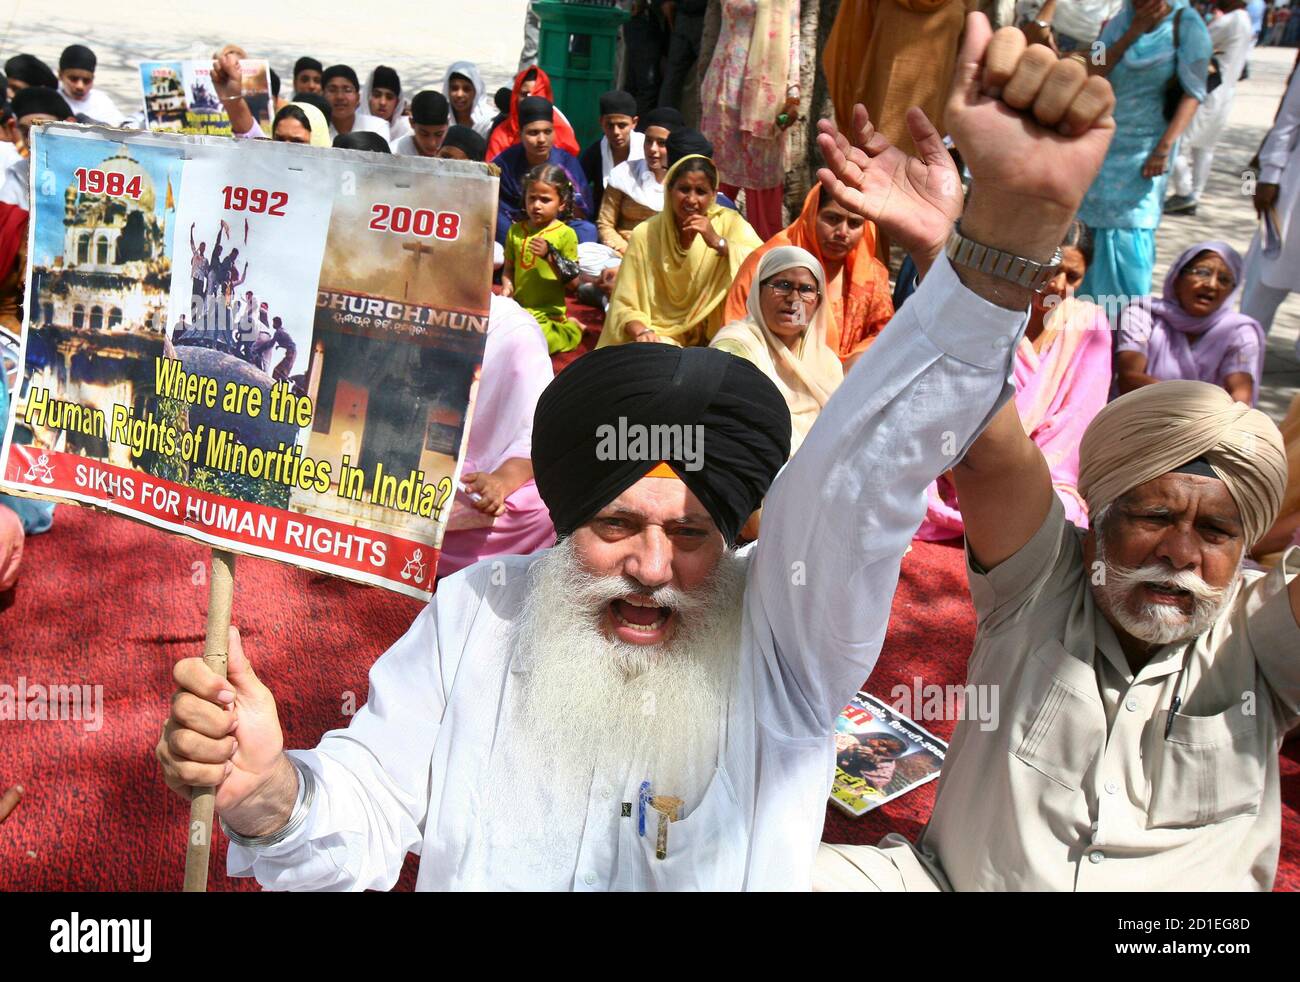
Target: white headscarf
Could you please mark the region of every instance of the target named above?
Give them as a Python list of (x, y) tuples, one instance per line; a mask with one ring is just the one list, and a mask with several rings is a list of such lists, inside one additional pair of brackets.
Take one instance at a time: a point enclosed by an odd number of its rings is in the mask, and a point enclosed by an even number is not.
[[(826, 342), (828, 298), (824, 270), (815, 256), (800, 247), (782, 246), (771, 250), (760, 259), (747, 300), (748, 319), (727, 324), (715, 336), (712, 343), (728, 340), (744, 348), (749, 359), (771, 378), (781, 392), (791, 413), (792, 427), (791, 454), (796, 450), (830, 397), (843, 380), (843, 369), (839, 358)], [(821, 292), (821, 299), (802, 337), (792, 350), (765, 324), (761, 304), (762, 285), (768, 279), (792, 268), (804, 268), (812, 273)]]
[[(453, 74), (460, 75), (470, 80), (475, 90), (475, 96), (471, 109), (472, 128), (486, 139), (491, 131), (491, 124), (496, 115), (497, 110), (491, 94), (486, 91), (484, 83), (475, 63), (466, 61), (458, 61), (451, 64), (444, 75), (441, 90), (450, 104), (450, 81)], [(458, 124), (453, 108), (450, 112), (451, 124)]]
[(636, 160), (628, 160), (613, 167), (606, 183), (607, 188), (616, 189), (643, 206), (658, 212), (663, 210), (664, 186), (656, 177), (644, 157)]

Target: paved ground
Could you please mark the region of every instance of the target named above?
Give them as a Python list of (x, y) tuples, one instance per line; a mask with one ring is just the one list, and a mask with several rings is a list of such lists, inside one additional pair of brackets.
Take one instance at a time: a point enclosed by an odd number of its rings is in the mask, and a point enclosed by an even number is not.
[[(1242, 173), (1269, 130), (1296, 56), (1296, 48), (1256, 48), (1250, 62), (1250, 77), (1239, 84), (1229, 126), (1216, 150), (1211, 177), (1195, 217), (1166, 216), (1157, 234), (1157, 266), (1154, 280), (1157, 290), (1162, 283), (1169, 263), (1185, 248), (1199, 241), (1212, 238), (1227, 241), (1245, 255), (1256, 228), (1256, 218), (1249, 195), (1243, 192)], [(1294, 294), (1280, 307), (1271, 332), (1260, 405), (1279, 422), (1300, 388), (1300, 365), (1294, 348), (1300, 328), (1300, 297)]]
[(100, 62), (96, 80), (126, 111), (141, 107), (138, 62), (163, 57), (201, 57), (228, 42), (239, 43), (251, 54), (266, 57), (285, 81), (296, 58), (307, 53), (326, 63), (350, 63), (364, 82), (373, 66), (384, 63), (397, 69), (409, 92), (439, 84), (447, 66), (455, 60), (475, 60), (491, 90), (511, 82), (521, 50), (526, 0), (386, 0), (369, 3), (312, 2), (305, 0), (227, 0), (200, 3), (193, 0), (129, 0), (109, 3), (84, 0), (0, 0), (0, 52), (6, 58), (20, 51), (32, 52), (54, 66), (67, 43), (86, 43), (96, 51)]

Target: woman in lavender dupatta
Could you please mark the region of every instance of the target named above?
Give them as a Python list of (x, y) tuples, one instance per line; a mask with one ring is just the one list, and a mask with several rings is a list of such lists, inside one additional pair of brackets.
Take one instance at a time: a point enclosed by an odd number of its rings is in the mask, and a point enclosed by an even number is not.
[(535, 319), (515, 301), (492, 294), (485, 350), (460, 484), (470, 493), (458, 490), (444, 537), (437, 572), (441, 578), (485, 558), (498, 555), (526, 555), (554, 544), (556, 536), (550, 516), (536, 489), (531, 461), (531, 429), (537, 401), (554, 374), (545, 339)]
[[(1106, 402), (1111, 378), (1111, 333), (1107, 315), (1100, 307), (1073, 297), (1092, 259), (1092, 244), (1087, 227), (1076, 221), (1071, 227), (1062, 246), (1062, 269), (1041, 293), (1035, 295), (1026, 334), (1020, 341), (1013, 368), (1016, 407), (1025, 430), (1047, 459), (1054, 487), (1065, 508), (1066, 518), (1081, 528), (1087, 526), (1087, 507), (1077, 490), (1079, 446), (1084, 430)], [(929, 487), (927, 514), (915, 537), (932, 541), (961, 537), (964, 531), (954, 487), (946, 474)]]
[(1199, 380), (1224, 387), (1235, 400), (1255, 405), (1263, 369), (1266, 336), (1257, 320), (1236, 311), (1244, 271), (1242, 258), (1229, 244), (1219, 241), (1207, 241), (1191, 246), (1171, 265), (1164, 282), (1162, 297), (1145, 299), (1129, 305), (1121, 313), (1116, 349), (1119, 394), (1163, 380)]

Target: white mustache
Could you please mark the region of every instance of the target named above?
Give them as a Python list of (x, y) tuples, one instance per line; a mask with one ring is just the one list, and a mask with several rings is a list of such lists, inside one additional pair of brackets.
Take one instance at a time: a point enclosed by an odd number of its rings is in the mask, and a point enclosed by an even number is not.
[(1160, 564), (1151, 564), (1136, 568), (1112, 567), (1107, 571), (1115, 586), (1126, 591), (1140, 585), (1154, 584), (1165, 589), (1186, 591), (1196, 603), (1218, 603), (1225, 596), (1226, 588), (1213, 587), (1195, 573), (1186, 570), (1176, 571)]
[(600, 608), (612, 601), (632, 595), (649, 599), (654, 605), (672, 609), (682, 614), (694, 613), (707, 604), (707, 598), (698, 594), (692, 595), (669, 585), (652, 590), (630, 578), (622, 576), (599, 576), (588, 574), (574, 586), (578, 601), (584, 605), (589, 604), (594, 608)]

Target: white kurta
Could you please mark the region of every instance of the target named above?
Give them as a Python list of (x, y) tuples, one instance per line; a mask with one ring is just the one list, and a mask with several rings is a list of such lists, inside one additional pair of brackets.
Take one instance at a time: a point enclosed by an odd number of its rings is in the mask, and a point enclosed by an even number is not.
[(1247, 263), (1257, 265), (1261, 281), (1269, 287), (1292, 291), (1300, 289), (1300, 73), (1293, 73), (1274, 124), (1260, 150), (1260, 183), (1280, 184), (1276, 207), (1283, 247), (1276, 255), (1269, 256), (1262, 253), (1259, 231), (1251, 247)]
[[(391, 133), (389, 124), (385, 119), (357, 111), (351, 132), (370, 132), (378, 134), (391, 143)], [(340, 134), (331, 121), (329, 129), (329, 133), (331, 141)]]
[(30, 173), (29, 158), (21, 156), (12, 160), (5, 169), (3, 181), (0, 185), (0, 202), (15, 205), (26, 210), (30, 210)]
[(388, 123), (390, 134), (388, 138), (393, 145), (398, 141), (412, 134), (413, 128), (409, 117), (402, 115), (398, 115), (395, 120)]
[(116, 106), (108, 95), (96, 88), (92, 88), (85, 98), (80, 100), (76, 99), (60, 86), (59, 91), (74, 114), (81, 114), (97, 122), (114, 127), (123, 125), (126, 121), (126, 117)]
[(391, 149), (392, 153), (397, 155), (418, 156), (423, 156), (415, 142), (414, 133), (409, 133), (393, 141), (391, 145)]
[(1219, 62), (1223, 81), (1206, 99), (1196, 112), (1184, 135), (1184, 145), (1209, 151), (1214, 148), (1227, 124), (1235, 94), (1236, 86), (1251, 50), (1254, 35), (1252, 31), (1249, 16), (1243, 8), (1214, 19), (1208, 24), (1213, 50)]
[[(483, 835), (481, 821), (486, 769), (494, 745), (522, 737), (508, 728), (512, 665), (506, 638), (527, 591), (528, 556), (484, 561), (446, 579), (411, 628), (371, 669), (369, 700), (347, 729), (328, 732), (316, 750), (293, 753), (318, 775), (318, 795), (304, 826), (278, 846), (256, 851), (230, 846), (227, 869), (276, 889), (390, 889), (409, 850), (421, 854), (417, 889), (754, 890), (808, 889), (834, 766), (832, 723), (872, 670), (881, 649), (902, 556), (926, 509), (925, 488), (963, 453), (997, 408), (1011, 397), (1010, 362), (1025, 315), (995, 307), (964, 289), (942, 255), (911, 301), (899, 312), (823, 411), (798, 454), (778, 477), (765, 500), (763, 534), (750, 560), (738, 670), (720, 728), (717, 770), (701, 801), (669, 830), (668, 858), (656, 859), (653, 828), (644, 839), (622, 811), (647, 776), (623, 760), (601, 760), (592, 776), (584, 822), (564, 868)], [(519, 826), (549, 821), (542, 803), (520, 801)]]

